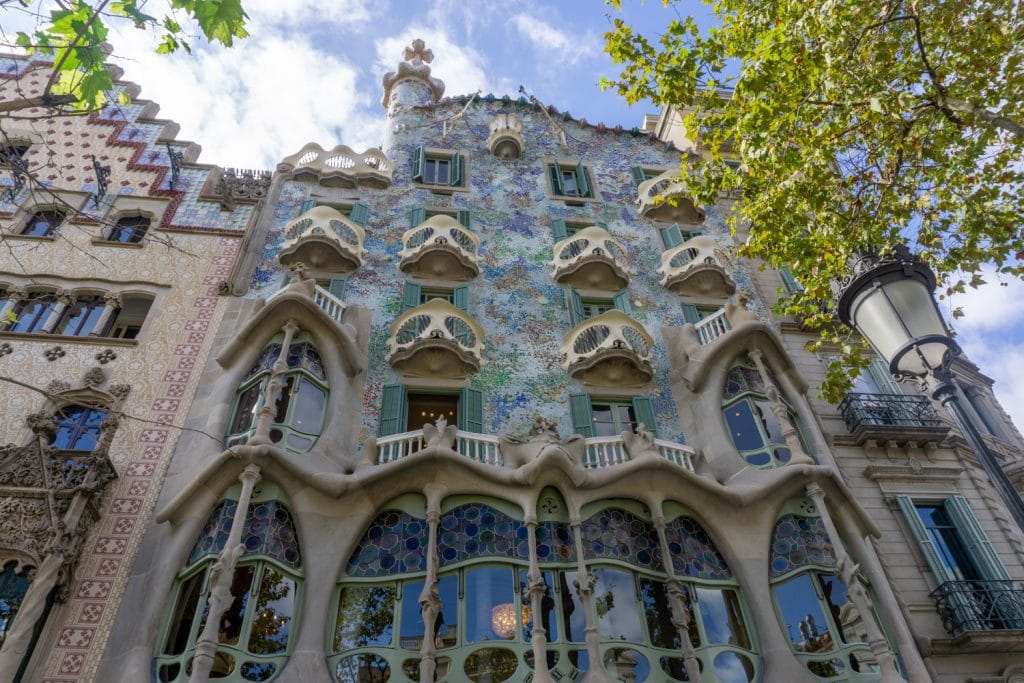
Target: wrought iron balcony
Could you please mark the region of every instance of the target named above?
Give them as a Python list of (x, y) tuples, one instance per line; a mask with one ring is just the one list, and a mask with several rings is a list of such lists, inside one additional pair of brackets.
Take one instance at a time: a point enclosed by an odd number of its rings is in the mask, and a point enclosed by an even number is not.
[(682, 296), (712, 296), (725, 298), (736, 292), (736, 285), (728, 273), (728, 258), (715, 239), (709, 236), (697, 236), (663, 253), (660, 266), (656, 271), (661, 277), (661, 284), (673, 292)]
[(462, 281), (469, 280), (479, 274), (478, 254), (479, 238), (450, 215), (434, 215), (417, 226), (404, 233), (399, 268), (406, 273), (426, 278)]
[(953, 637), (971, 631), (987, 631), (1013, 629), (1024, 629), (1024, 584), (1018, 581), (1006, 580), (987, 580), (983, 581), (948, 581), (942, 584), (931, 594), (946, 631)]
[(282, 245), (278, 257), (279, 262), (286, 267), (301, 263), (311, 269), (340, 274), (346, 273), (361, 267), (366, 251), (363, 246), (365, 232), (360, 226), (335, 209), (327, 206), (317, 206), (304, 213), (285, 227), (286, 240)]
[(554, 247), (554, 256), (552, 277), (558, 283), (586, 289), (597, 289), (611, 291), (625, 288), (629, 281), (625, 247), (603, 228), (596, 226), (590, 226), (558, 242)]
[(695, 224), (703, 222), (705, 215), (684, 193), (684, 188), (678, 177), (678, 171), (670, 170), (640, 184), (638, 188), (639, 213), (646, 218), (668, 222)]
[(393, 178), (393, 165), (387, 157), (380, 149), (372, 148), (360, 154), (345, 145), (339, 145), (330, 150), (324, 150), (320, 145), (311, 142), (306, 144), (300, 151), (285, 158), (278, 166), (278, 171), (291, 172), (293, 178), (311, 178), (326, 186), (345, 187), (356, 187), (360, 184), (380, 189), (390, 186)]
[(927, 397), (918, 395), (850, 393), (840, 404), (839, 408), (847, 427), (860, 445), (867, 440), (906, 442), (913, 441), (920, 443), (940, 441), (948, 432), (948, 427), (940, 418)]
[(481, 366), (483, 331), (470, 315), (441, 299), (432, 299), (426, 303), (407, 311), (390, 325), (387, 360), (397, 370), (411, 376), (428, 376), (438, 378), (460, 378), (478, 370)]
[(621, 311), (611, 310), (602, 314), (579, 323), (564, 336), (562, 346), (562, 363), (567, 372), (576, 379), (590, 384), (609, 386), (640, 386), (653, 380), (653, 370), (650, 353), (653, 340), (639, 323), (635, 322)]

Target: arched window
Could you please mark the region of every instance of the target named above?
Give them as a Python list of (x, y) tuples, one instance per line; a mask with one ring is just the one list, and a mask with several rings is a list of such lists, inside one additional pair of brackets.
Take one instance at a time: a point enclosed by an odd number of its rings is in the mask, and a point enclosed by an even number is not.
[[(773, 410), (764, 381), (756, 367), (745, 362), (735, 363), (727, 374), (723, 394), (723, 416), (732, 441), (739, 452), (751, 465), (763, 468), (776, 467), (788, 463), (792, 455), (783, 434), (784, 428), (779, 418)], [(810, 453), (800, 431), (800, 425), (796, 414), (780, 395), (777, 400), (785, 407), (790, 423), (796, 428), (805, 452)]]
[(20, 234), (24, 236), (43, 237), (49, 236), (55, 234), (56, 230), (65, 221), (65, 215), (61, 212), (57, 210), (41, 210), (33, 213), (29, 218)]
[(126, 216), (118, 219), (108, 235), (107, 240), (112, 242), (127, 243), (137, 243), (141, 241), (150, 227), (151, 222), (150, 218), (143, 216)]
[(106, 330), (95, 330), (103, 315), (106, 305), (103, 297), (99, 295), (77, 297), (75, 302), (67, 308), (57, 325), (55, 332), (57, 334), (72, 336), (86, 336), (94, 331), (101, 334)]
[(0, 645), (2, 645), (12, 625), (31, 582), (31, 567), (22, 566), (17, 560), (10, 560), (2, 564), (0, 571)]
[[(275, 411), (269, 436), (272, 442), (289, 451), (306, 452), (313, 446), (322, 429), (328, 394), (326, 377), (319, 353), (309, 341), (293, 341), (287, 352), (287, 370), (285, 384), (275, 405)], [(281, 343), (271, 343), (263, 352), (244, 378), (238, 390), (233, 413), (228, 429), (227, 445), (245, 443), (254, 433), (258, 414), (262, 407), (273, 366), (282, 351)]]
[[(218, 631), (218, 645), (210, 677), (239, 681), (269, 681), (275, 677), (286, 660), (290, 648), (301, 588), (302, 562), (297, 535), (289, 509), (278, 499), (279, 493), (274, 484), (259, 484), (248, 509), (241, 541), (245, 549), (236, 566), (231, 582), (232, 602), (221, 619)], [(197, 640), (204, 626), (211, 570), (226, 542), (237, 506), (237, 486), (214, 510), (175, 583), (165, 623), (159, 636), (155, 664), (158, 682), (167, 683), (188, 681)]]
[(770, 568), (773, 597), (782, 628), (793, 651), (810, 672), (823, 681), (846, 681), (854, 683), (878, 680), (879, 670), (876, 661), (868, 647), (862, 617), (850, 599), (847, 587), (838, 575), (835, 555), (825, 527), (810, 501), (797, 501), (789, 503), (776, 523), (772, 538)]
[(57, 307), (58, 303), (56, 294), (51, 292), (36, 292), (23, 299), (15, 306), (13, 313), (15, 320), (10, 331), (30, 333), (46, 332), (46, 325), (51, 315)]

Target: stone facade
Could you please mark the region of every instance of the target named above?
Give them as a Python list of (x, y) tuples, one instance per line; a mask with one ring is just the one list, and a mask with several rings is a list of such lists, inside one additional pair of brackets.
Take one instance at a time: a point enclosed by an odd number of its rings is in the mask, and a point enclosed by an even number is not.
[[(444, 84), (429, 74), (433, 54), (418, 40), (384, 79), (385, 144), (364, 152), (312, 143), (282, 161), (269, 181), (185, 163), (173, 189), (145, 105), (122, 123), (145, 143), (110, 176), (130, 178), (120, 194), (164, 203), (158, 231), (171, 234), (180, 250), (148, 260), (158, 244), (128, 251), (116, 278), (54, 240), (31, 263), (40, 277), (152, 289), (159, 302), (134, 343), (114, 345), (103, 382), (132, 384), (125, 413), (105, 451), (114, 469), (65, 601), (51, 611), (24, 680), (533, 681), (1018, 681), (1024, 638), (1024, 540), (962, 438), (912, 387), (868, 387), (840, 411), (814, 396), (827, 359), (806, 352), (807, 332), (770, 312), (784, 282), (779, 274), (730, 258), (724, 221), (733, 200), (698, 208), (674, 191), (669, 171), (680, 163), (668, 111), (658, 133), (592, 125), (523, 98), (444, 97)], [(2, 332), (31, 382), (46, 385), (58, 364), (83, 374), (102, 345)], [(961, 373), (1009, 472), (1022, 472), (1021, 440), (978, 371), (963, 361)], [(948, 512), (947, 538), (965, 545), (961, 582), (944, 574), (924, 523)], [(9, 414), (37, 413), (42, 405), (29, 390), (4, 392)], [(85, 200), (94, 189), (87, 179), (66, 189)], [(72, 122), (76, 130), (106, 124), (102, 115)], [(945, 624), (932, 592), (947, 589)], [(27, 426), (7, 437), (16, 445), (30, 442)], [(83, 252), (100, 250), (81, 228)]]

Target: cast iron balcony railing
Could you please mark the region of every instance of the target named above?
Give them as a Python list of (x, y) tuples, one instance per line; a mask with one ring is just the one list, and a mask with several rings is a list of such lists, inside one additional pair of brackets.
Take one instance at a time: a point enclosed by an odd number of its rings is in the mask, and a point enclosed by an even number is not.
[(405, 232), (403, 236), (403, 248), (399, 254), (400, 259), (399, 268), (405, 273), (425, 278), (464, 281), (474, 278), (479, 274), (478, 254), (479, 238), (451, 216), (441, 214), (433, 216), (417, 226)]
[(848, 428), (852, 432), (864, 425), (880, 425), (910, 427), (940, 427), (945, 426), (927, 397), (910, 395), (851, 393), (840, 404), (840, 411)]
[(361, 227), (336, 209), (328, 206), (315, 206), (288, 224), (285, 229), (286, 240), (281, 246), (277, 259), (285, 267), (300, 263), (311, 269), (336, 273), (348, 273), (360, 267), (366, 252), (364, 245), (365, 232)]
[(692, 238), (662, 254), (661, 263), (656, 272), (661, 276), (661, 284), (680, 296), (712, 296), (724, 298), (736, 293), (736, 286), (728, 272), (728, 257), (713, 237), (703, 235)]
[(684, 189), (677, 170), (669, 170), (640, 184), (638, 188), (638, 198), (639, 212), (643, 217), (655, 220), (688, 224), (697, 224), (703, 222), (705, 215), (684, 193)]
[(950, 635), (956, 636), (969, 631), (985, 631), (1015, 629), (1024, 629), (1024, 583), (1011, 580), (988, 580), (984, 581), (947, 581), (931, 593), (944, 626)]
[(629, 283), (629, 274), (626, 268), (627, 258), (625, 247), (604, 229), (598, 226), (589, 226), (558, 242), (554, 247), (554, 256), (552, 278), (559, 283), (580, 288), (599, 289), (609, 291), (624, 289)]

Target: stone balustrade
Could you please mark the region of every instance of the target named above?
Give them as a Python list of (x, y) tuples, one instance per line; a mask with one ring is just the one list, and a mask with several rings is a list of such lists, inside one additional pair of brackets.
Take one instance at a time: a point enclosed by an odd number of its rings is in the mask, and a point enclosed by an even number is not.
[(451, 216), (442, 214), (433, 216), (403, 234), (403, 248), (399, 254), (400, 259), (399, 268), (405, 273), (426, 278), (462, 281), (471, 279), (479, 274), (478, 251), (480, 243), (479, 238)]
[(309, 142), (297, 152), (287, 157), (279, 163), (278, 170), (285, 173), (290, 172), (293, 178), (310, 178), (326, 186), (343, 187), (356, 187), (360, 185), (381, 189), (390, 187), (393, 177), (393, 164), (379, 148), (372, 148), (362, 153), (358, 153), (345, 145), (339, 145), (327, 151), (317, 143)]
[(592, 384), (610, 386), (638, 386), (650, 382), (653, 377), (650, 350), (654, 341), (643, 327), (621, 311), (612, 310), (579, 323), (564, 336), (562, 346), (562, 363), (567, 372), (576, 379)]
[(625, 288), (629, 281), (626, 250), (624, 246), (603, 228), (596, 226), (589, 226), (558, 242), (554, 247), (554, 255), (552, 277), (558, 283), (579, 288), (615, 291)]

